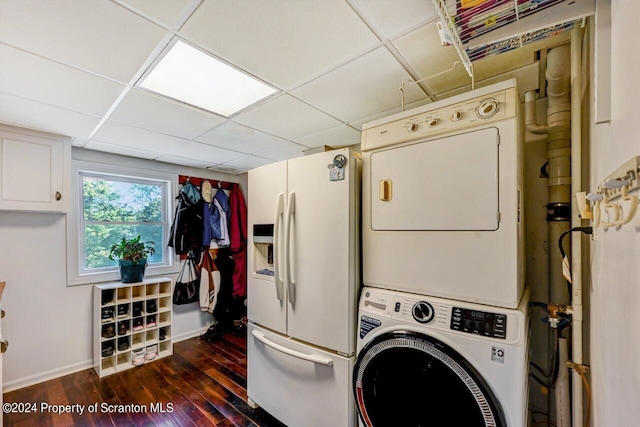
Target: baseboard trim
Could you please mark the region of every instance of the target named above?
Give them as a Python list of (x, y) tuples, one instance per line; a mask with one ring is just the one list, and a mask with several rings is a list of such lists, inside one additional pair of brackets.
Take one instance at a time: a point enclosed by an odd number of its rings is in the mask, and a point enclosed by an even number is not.
[(4, 383), (3, 388), (3, 393), (6, 393), (30, 386), (67, 375), (87, 369), (93, 368), (93, 359), (80, 362), (44, 372)]
[[(26, 377), (17, 379), (3, 384), (2, 392), (6, 393), (47, 381), (84, 370), (86, 369), (93, 368), (93, 359), (80, 362)], [(202, 335), (209, 327), (204, 327), (177, 335), (178, 336), (173, 336), (172, 342), (175, 343)]]
[(204, 327), (199, 329), (183, 333), (179, 335), (174, 335), (172, 339), (174, 343), (201, 336), (205, 332), (208, 330), (208, 327)]

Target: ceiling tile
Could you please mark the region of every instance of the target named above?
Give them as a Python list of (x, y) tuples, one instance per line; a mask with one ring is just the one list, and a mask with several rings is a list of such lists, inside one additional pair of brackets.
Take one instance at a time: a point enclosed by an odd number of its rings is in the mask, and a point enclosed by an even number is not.
[(426, 79), (421, 83), (433, 93), (438, 93), (470, 83), (471, 80), (459, 58), (458, 54), (453, 46), (442, 47), (435, 22), (432, 22), (394, 41), (393, 44), (402, 56), (418, 75), (420, 79)]
[(100, 141), (90, 140), (84, 147), (84, 148), (98, 151), (102, 152), (106, 152), (123, 155), (140, 158), (149, 159), (153, 159), (157, 158), (160, 154), (156, 152), (152, 152), (138, 149), (134, 148)]
[(192, 141), (188, 141), (183, 144), (173, 146), (165, 150), (166, 154), (203, 161), (209, 165), (213, 165), (222, 163), (242, 157), (245, 154), (212, 146), (203, 143)]
[(179, 29), (202, 0), (172, 0), (168, 1), (142, 0), (114, 0), (121, 4), (136, 11), (167, 28)]
[(155, 160), (164, 162), (174, 164), (198, 168), (205, 169), (211, 166), (211, 164), (200, 160), (168, 155), (163, 155), (155, 159)]
[(228, 122), (205, 134), (195, 139), (197, 140), (215, 146), (229, 149), (248, 154), (285, 142), (285, 140), (239, 124), (231, 121)]
[(377, 45), (380, 41), (363, 22), (344, 0), (303, 1), (295, 0), (232, 1), (224, 0), (210, 0), (203, 3), (180, 31), (180, 35), (252, 74), (282, 89), (290, 89), (337, 66)]
[(243, 124), (286, 139), (294, 139), (340, 125), (339, 121), (293, 97), (285, 94), (271, 100), (247, 112), (235, 117), (233, 121)]
[(106, 113), (125, 87), (112, 81), (81, 71), (8, 46), (0, 44), (0, 91), (13, 94), (18, 96), (88, 114), (101, 116)]
[(92, 139), (97, 141), (113, 143), (119, 145), (157, 153), (163, 153), (174, 149), (175, 147), (184, 145), (188, 140), (175, 137), (131, 126), (112, 121), (106, 121), (100, 128)]
[(418, 26), (432, 21), (438, 18), (437, 12), (431, 1), (419, 0), (403, 0), (401, 3), (396, 0), (349, 0), (349, 2), (377, 33), (387, 39), (391, 39), (406, 32)]
[(272, 163), (274, 161), (267, 159), (258, 157), (250, 155), (248, 155), (226, 163), (220, 166), (233, 169), (237, 172), (242, 171), (242, 172), (246, 171), (262, 166)]
[(299, 143), (311, 148), (326, 145), (336, 147), (358, 144), (360, 143), (361, 133), (350, 126), (342, 125), (337, 127), (311, 135), (297, 139), (295, 142)]
[(295, 143), (289, 142), (281, 144), (255, 153), (256, 157), (257, 156), (277, 161), (300, 157), (304, 154), (304, 152), (308, 147), (303, 146)]
[(210, 129), (223, 123), (226, 119), (221, 117), (145, 91), (133, 88), (126, 95), (111, 115), (110, 119), (128, 124), (187, 139), (191, 139), (206, 132)]
[[(321, 109), (327, 113), (343, 121), (347, 122), (393, 108), (402, 104), (400, 87), (403, 82), (412, 79), (408, 73), (391, 54), (386, 47), (381, 47), (293, 91), (293, 95)], [(405, 103), (410, 103), (428, 97), (418, 85), (405, 86)]]
[(112, 2), (77, 0), (52, 1), (23, 0), (25, 1), (0, 1), (0, 41), (57, 61), (128, 84), (165, 35), (165, 31), (160, 27)]
[(97, 125), (100, 119), (96, 117), (37, 102), (0, 92), (0, 121), (6, 123), (33, 129), (41, 130), (65, 136), (86, 140)]

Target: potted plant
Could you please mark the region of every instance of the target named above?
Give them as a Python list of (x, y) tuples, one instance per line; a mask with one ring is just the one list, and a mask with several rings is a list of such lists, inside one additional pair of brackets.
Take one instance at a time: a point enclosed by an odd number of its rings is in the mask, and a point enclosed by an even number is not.
[(143, 280), (145, 268), (148, 262), (147, 258), (155, 253), (155, 246), (153, 242), (140, 242), (141, 238), (139, 234), (137, 237), (129, 239), (123, 236), (122, 240), (118, 243), (114, 243), (110, 249), (109, 259), (113, 260), (117, 258), (119, 262), (122, 283), (130, 283), (139, 282)]

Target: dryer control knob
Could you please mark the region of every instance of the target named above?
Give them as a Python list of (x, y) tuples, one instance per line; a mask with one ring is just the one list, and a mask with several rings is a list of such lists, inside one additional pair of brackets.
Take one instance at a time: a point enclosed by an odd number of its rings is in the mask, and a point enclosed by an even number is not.
[(463, 117), (463, 112), (458, 110), (457, 110), (452, 113), (451, 112), (450, 118), (452, 122), (460, 121)]
[(477, 114), (479, 118), (485, 119), (490, 118), (498, 112), (499, 106), (498, 102), (494, 99), (484, 99), (479, 105), (477, 110)]
[(412, 312), (413, 317), (417, 322), (422, 323), (427, 323), (431, 321), (434, 317), (434, 310), (430, 303), (423, 301), (421, 301), (416, 303), (413, 307)]

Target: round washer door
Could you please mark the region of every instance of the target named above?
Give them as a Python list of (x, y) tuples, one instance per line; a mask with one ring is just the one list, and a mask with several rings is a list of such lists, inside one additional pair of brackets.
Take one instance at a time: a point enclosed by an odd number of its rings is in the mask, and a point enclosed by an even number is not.
[(378, 336), (368, 343), (359, 354), (354, 368), (353, 385), (359, 416), (366, 427), (408, 427), (429, 426), (502, 427), (506, 426), (501, 406), (486, 383), (469, 362), (453, 349), (435, 338), (409, 331), (395, 331)]

